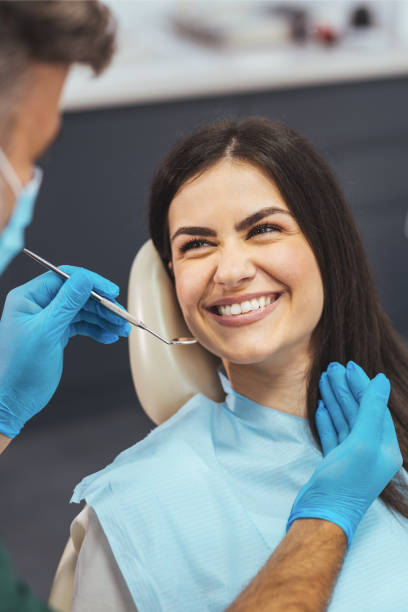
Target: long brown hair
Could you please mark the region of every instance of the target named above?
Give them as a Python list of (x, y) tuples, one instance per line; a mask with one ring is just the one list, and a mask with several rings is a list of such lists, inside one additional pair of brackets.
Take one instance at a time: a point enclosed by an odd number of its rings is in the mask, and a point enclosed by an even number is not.
[[(316, 442), (321, 447), (315, 424), (315, 415), (319, 394), (318, 384), (321, 374), (333, 360), (342, 363), (352, 360), (359, 364), (371, 379), (379, 372), (384, 372), (391, 382), (389, 408), (393, 418), (403, 459), (404, 469), (408, 464), (408, 351), (379, 302), (366, 254), (357, 228), (343, 194), (332, 172), (322, 157), (308, 141), (283, 124), (260, 117), (254, 117), (243, 120), (218, 122), (200, 129), (179, 143), (170, 153), (155, 174), (150, 196), (150, 234), (166, 268), (171, 256), (167, 218), (168, 209), (174, 196), (187, 180), (205, 171), (222, 158), (229, 157), (248, 162), (262, 169), (273, 180), (315, 254), (322, 278), (324, 290), (324, 305), (321, 318), (312, 335), (315, 351), (308, 378), (307, 407), (309, 424)], [(407, 490), (403, 480), (397, 476), (389, 483), (380, 496), (387, 506), (408, 518), (408, 505)]]

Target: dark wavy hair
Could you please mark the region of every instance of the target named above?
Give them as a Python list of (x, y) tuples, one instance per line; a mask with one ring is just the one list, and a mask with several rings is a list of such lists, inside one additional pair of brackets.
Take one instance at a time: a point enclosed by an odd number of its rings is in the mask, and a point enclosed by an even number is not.
[[(317, 444), (321, 447), (315, 424), (315, 415), (319, 394), (318, 384), (321, 374), (333, 360), (342, 363), (352, 360), (359, 364), (370, 378), (383, 371), (392, 383), (389, 407), (395, 425), (405, 470), (408, 464), (408, 350), (379, 302), (366, 254), (357, 228), (343, 194), (332, 172), (322, 157), (308, 141), (282, 123), (259, 117), (252, 117), (243, 120), (218, 122), (199, 129), (179, 143), (169, 154), (155, 174), (151, 190), (149, 220), (151, 237), (167, 270), (171, 255), (168, 225), (168, 210), (173, 198), (186, 181), (202, 173), (223, 158), (227, 157), (247, 162), (260, 168), (273, 180), (313, 251), (319, 267), (324, 287), (324, 305), (321, 318), (312, 335), (312, 340), (315, 350), (307, 381), (307, 410), (309, 424)], [(401, 474), (397, 474), (380, 496), (389, 508), (408, 518), (408, 504), (407, 489)]]

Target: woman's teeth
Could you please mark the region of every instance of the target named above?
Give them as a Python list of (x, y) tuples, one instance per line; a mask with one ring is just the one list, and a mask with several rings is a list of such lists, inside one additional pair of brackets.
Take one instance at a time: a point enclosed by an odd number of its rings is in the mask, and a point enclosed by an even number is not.
[(251, 300), (242, 302), (229, 305), (225, 305), (217, 306), (217, 310), (218, 314), (223, 316), (238, 315), (247, 313), (251, 311), (261, 309), (270, 304), (278, 298), (279, 294), (271, 296), (263, 296), (259, 298), (252, 298)]

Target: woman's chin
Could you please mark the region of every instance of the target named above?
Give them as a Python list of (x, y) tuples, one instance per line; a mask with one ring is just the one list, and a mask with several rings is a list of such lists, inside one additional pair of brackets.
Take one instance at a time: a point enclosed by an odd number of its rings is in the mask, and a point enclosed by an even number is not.
[(224, 346), (216, 346), (213, 344), (205, 348), (221, 359), (226, 360), (229, 362), (242, 365), (249, 365), (263, 362), (271, 357), (271, 347), (261, 346), (247, 345), (243, 342), (236, 345)]
[(269, 352), (267, 355), (257, 352), (249, 351), (243, 351), (239, 353), (235, 352), (222, 355), (221, 357), (231, 363), (239, 365), (251, 365), (264, 362), (268, 358), (271, 356)]
[(240, 333), (224, 335), (214, 334), (213, 330), (203, 329), (202, 327), (191, 325), (190, 328), (194, 336), (205, 349), (220, 358), (236, 364), (248, 365), (262, 362), (269, 359), (282, 348), (280, 338), (265, 334), (265, 330), (261, 329), (257, 330), (251, 329), (246, 330), (240, 329)]

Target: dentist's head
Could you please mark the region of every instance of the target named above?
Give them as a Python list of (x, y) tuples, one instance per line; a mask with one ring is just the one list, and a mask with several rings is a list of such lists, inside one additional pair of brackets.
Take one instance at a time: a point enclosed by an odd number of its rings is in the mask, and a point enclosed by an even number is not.
[(48, 0), (19, 2), (3, 0), (0, 4), (0, 272), (23, 247), (25, 227), (30, 223), (34, 204), (41, 182), (41, 170), (35, 167), (36, 160), (41, 156), (57, 135), (61, 121), (59, 104), (63, 86), (70, 68), (75, 63), (89, 65), (97, 75), (107, 66), (113, 54), (115, 45), (115, 23), (107, 7), (97, 1), (87, 0)]

